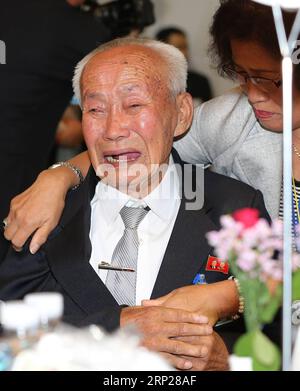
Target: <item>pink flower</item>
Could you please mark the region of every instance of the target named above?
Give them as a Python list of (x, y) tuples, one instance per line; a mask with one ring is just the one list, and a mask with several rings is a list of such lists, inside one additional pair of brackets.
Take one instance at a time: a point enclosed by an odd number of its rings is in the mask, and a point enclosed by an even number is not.
[(242, 235), (241, 239), (245, 247), (252, 248), (256, 247), (258, 245), (260, 238), (255, 226), (244, 231)]
[(272, 229), (271, 227), (266, 220), (262, 219), (259, 219), (259, 220), (254, 228), (257, 232), (257, 234), (261, 241), (267, 239), (272, 236)]
[(280, 281), (280, 283), (283, 279), (283, 270), (279, 268), (276, 268), (273, 272), (271, 277), (276, 281)]
[(259, 257), (260, 264), (263, 274), (265, 274), (271, 277), (272, 277), (276, 267), (276, 262), (273, 260), (267, 257), (264, 259), (263, 255)]
[(212, 231), (208, 233), (207, 232), (206, 236), (208, 240), (210, 245), (214, 247), (217, 247), (219, 245), (220, 241), (220, 232), (216, 231)]
[(277, 219), (272, 222), (272, 227), (273, 235), (279, 237), (283, 237), (283, 222), (281, 220)]
[(277, 238), (271, 237), (270, 238), (265, 240), (261, 242), (258, 248), (258, 250), (262, 252), (267, 251), (271, 251), (271, 253), (274, 253), (275, 250), (282, 252), (283, 248), (283, 242), (281, 238)]
[(233, 214), (233, 216), (234, 220), (243, 224), (245, 230), (252, 227), (258, 222), (259, 218), (259, 212), (258, 210), (249, 208), (245, 208), (238, 211)]
[(234, 232), (238, 233), (242, 231), (243, 225), (235, 220), (232, 216), (226, 215), (222, 216), (221, 216), (220, 220), (222, 228), (225, 229), (229, 229)]
[(257, 254), (253, 251), (249, 250), (251, 251), (246, 251), (239, 255), (239, 257), (237, 261), (237, 264), (241, 270), (245, 272), (249, 272), (256, 268), (256, 262)]

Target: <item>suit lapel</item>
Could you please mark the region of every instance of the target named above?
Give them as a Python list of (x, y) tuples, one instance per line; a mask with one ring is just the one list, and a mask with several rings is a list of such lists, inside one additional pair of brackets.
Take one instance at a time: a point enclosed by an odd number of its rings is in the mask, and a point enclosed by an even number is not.
[[(178, 214), (168, 246), (152, 293), (152, 298), (159, 297), (168, 293), (173, 290), (186, 285), (191, 285), (195, 277), (203, 265), (207, 260), (208, 256), (212, 250), (208, 244), (205, 236), (207, 232), (218, 229), (209, 216), (210, 207), (207, 200), (204, 200), (204, 207), (199, 211), (190, 211), (186, 210), (186, 203), (191, 202), (184, 197), (186, 191), (181, 191), (183, 196)], [(184, 165), (176, 151), (173, 151), (174, 162), (182, 166)], [(184, 184), (184, 176), (182, 182)], [(184, 175), (184, 170), (181, 171)]]
[[(90, 207), (90, 202), (95, 190), (95, 175), (91, 171), (84, 184), (78, 193), (74, 195), (74, 199), (69, 201), (69, 208), (63, 216), (59, 226), (61, 232), (49, 242), (45, 248), (52, 273), (58, 282), (77, 305), (86, 313), (91, 314), (102, 308), (104, 303), (110, 306), (116, 306), (116, 302), (110, 293), (92, 268), (89, 263), (91, 252), (91, 245), (89, 237), (91, 212)], [(81, 206), (76, 210), (78, 204)]]
[(206, 233), (217, 228), (203, 208), (201, 211), (185, 211), (185, 201), (182, 201), (179, 213), (161, 266), (152, 294), (152, 298), (156, 298), (164, 295), (177, 288), (188, 285), (191, 285), (196, 275), (206, 261), (212, 249), (208, 244), (205, 237)]

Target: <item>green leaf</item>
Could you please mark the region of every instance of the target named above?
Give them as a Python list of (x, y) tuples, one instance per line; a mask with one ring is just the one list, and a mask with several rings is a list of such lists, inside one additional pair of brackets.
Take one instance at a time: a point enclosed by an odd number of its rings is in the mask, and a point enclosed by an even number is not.
[(241, 357), (251, 357), (253, 360), (253, 371), (275, 371), (280, 369), (281, 360), (281, 356), (278, 347), (265, 336), (259, 329), (250, 333), (245, 334), (239, 338), (237, 342), (234, 347), (234, 354)]
[(279, 350), (275, 344), (271, 341), (259, 330), (254, 334), (253, 345), (253, 353), (254, 357), (257, 362), (257, 364), (261, 365), (262, 369), (265, 368), (271, 370), (279, 370), (280, 366), (280, 354)]
[(238, 339), (234, 346), (233, 350), (234, 354), (240, 357), (252, 357), (253, 342), (254, 336), (254, 332), (250, 332), (243, 335)]
[(272, 296), (269, 292), (269, 298), (270, 299), (266, 300), (265, 305), (261, 308), (260, 309), (260, 320), (261, 324), (268, 324), (272, 322), (281, 305), (282, 301), (282, 286), (280, 283), (277, 288), (276, 293)]
[(259, 307), (263, 307), (269, 304), (269, 303), (271, 299), (272, 298), (268, 288), (264, 283), (264, 285), (260, 284), (259, 287), (259, 295), (257, 300), (258, 306)]
[(300, 270), (297, 270), (293, 275), (293, 301), (300, 300)]

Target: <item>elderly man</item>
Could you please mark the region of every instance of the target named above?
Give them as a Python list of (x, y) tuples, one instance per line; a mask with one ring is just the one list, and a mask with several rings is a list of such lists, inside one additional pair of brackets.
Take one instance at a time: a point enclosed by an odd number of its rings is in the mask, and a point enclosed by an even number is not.
[[(246, 206), (257, 207), (263, 216), (267, 216), (261, 194), (248, 186), (232, 179), (209, 172), (205, 172), (204, 205), (198, 210), (187, 210), (186, 189), (189, 184), (180, 180), (178, 166), (184, 169), (184, 164), (172, 149), (173, 139), (187, 131), (191, 123), (193, 108), (191, 96), (185, 92), (186, 85), (187, 65), (183, 55), (174, 47), (156, 41), (126, 38), (113, 41), (100, 47), (82, 60), (75, 70), (74, 89), (81, 102), (83, 110), (83, 130), (92, 165), (84, 184), (69, 194), (63, 216), (44, 246), (33, 256), (26, 247), (21, 253), (10, 252), (0, 266), (0, 300), (22, 298), (27, 292), (42, 291), (61, 291), (65, 298), (65, 320), (79, 325), (97, 323), (109, 330), (133, 324), (142, 332), (144, 345), (165, 355), (175, 367), (182, 369), (225, 368), (226, 355), (223, 343), (197, 310), (201, 309), (213, 324), (220, 318), (236, 314), (238, 310), (238, 297), (234, 282), (228, 280), (228, 274), (209, 269), (209, 257), (212, 252), (204, 236), (207, 232), (218, 228), (220, 215)], [(189, 286), (198, 274), (205, 274), (207, 285), (197, 287), (195, 312), (171, 308), (140, 306), (142, 299), (157, 298), (182, 287)]]

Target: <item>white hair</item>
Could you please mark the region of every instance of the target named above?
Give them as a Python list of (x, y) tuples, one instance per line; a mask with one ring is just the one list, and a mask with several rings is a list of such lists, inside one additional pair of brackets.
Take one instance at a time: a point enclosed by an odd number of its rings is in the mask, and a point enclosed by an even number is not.
[(130, 38), (127, 37), (123, 38), (119, 38), (111, 41), (100, 46), (83, 58), (76, 66), (73, 79), (73, 89), (76, 97), (81, 105), (81, 79), (85, 67), (92, 58), (98, 54), (118, 47), (131, 46), (129, 45), (148, 47), (158, 54), (166, 64), (167, 74), (167, 79), (168, 87), (172, 96), (176, 97), (177, 95), (186, 91), (187, 85), (187, 72), (188, 66), (187, 61), (183, 54), (175, 47), (159, 41), (142, 38)]

